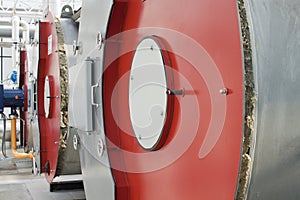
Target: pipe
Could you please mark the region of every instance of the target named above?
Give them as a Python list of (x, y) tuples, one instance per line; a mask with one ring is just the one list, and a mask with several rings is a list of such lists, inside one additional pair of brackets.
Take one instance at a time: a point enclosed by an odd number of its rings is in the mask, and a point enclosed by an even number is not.
[(30, 41), (29, 26), (29, 25), (26, 21), (22, 20), (20, 20), (20, 27), (23, 28), (23, 39), (22, 37), (24, 44), (28, 44)]
[(30, 43), (29, 34), (29, 25), (26, 21), (22, 20), (20, 20), (20, 17), (15, 15), (13, 15), (12, 18), (12, 40), (13, 44), (12, 51), (12, 69), (17, 72), (17, 80), (19, 80), (19, 64), (20, 60), (18, 48), (19, 48), (18, 45), (20, 38), (19, 34), (21, 26), (23, 29), (23, 34), (22, 41), (25, 45)]
[(3, 24), (3, 26), (7, 26), (11, 25), (11, 19), (2, 19), (1, 17), (0, 22), (1, 27)]
[[(46, 16), (45, 15), (41, 10), (43, 9), (40, 10), (36, 9), (31, 9), (31, 12), (26, 11), (18, 9), (16, 11), (16, 15), (17, 15), (23, 18), (38, 19), (42, 19)], [(1, 11), (1, 16), (4, 17), (11, 17), (12, 15), (12, 10), (10, 8), (6, 8), (4, 7)]]
[(17, 159), (23, 159), (30, 158), (32, 160), (34, 156), (31, 150), (29, 153), (21, 153), (17, 152), (16, 141), (16, 119), (18, 119), (14, 116), (11, 116), (11, 149), (13, 153), (13, 157)]
[[(1, 80), (1, 83), (3, 83), (3, 75), (4, 77), (3, 72), (3, 47), (1, 47), (1, 56), (0, 54), (1, 58), (0, 60), (1, 62), (1, 67), (0, 65), (1, 69), (1, 78), (0, 76)], [(3, 6), (3, 1), (1, 0), (1, 6)], [(1, 42), (3, 42), (3, 38), (1, 38)], [(2, 147), (3, 149), (3, 146)]]
[[(4, 25), (0, 24), (0, 37), (3, 38), (11, 38), (12, 36), (12, 28), (11, 24), (9, 25)], [(33, 26), (29, 26), (29, 32), (30, 38), (34, 38), (35, 27)], [(19, 36), (20, 38), (23, 34), (23, 30), (25, 30), (21, 27), (19, 30)]]
[(11, 148), (12, 150), (16, 150), (17, 149), (16, 144), (16, 118), (17, 117), (13, 116), (11, 118)]
[(18, 32), (19, 34), (20, 17), (19, 17), (15, 15), (13, 16), (12, 17), (12, 41), (15, 42), (19, 42), (19, 36)]
[(2, 144), (2, 153), (5, 159), (6, 157), (7, 159), (6, 148), (6, 115), (3, 113), (1, 113), (1, 114), (3, 118), (3, 129)]
[(19, 43), (19, 30), (20, 18), (18, 16), (14, 15), (13, 17), (12, 15), (12, 42), (15, 43), (14, 47), (12, 49), (12, 68), (13, 70), (17, 70), (18, 69), (17, 64), (18, 66), (18, 48), (17, 43)]

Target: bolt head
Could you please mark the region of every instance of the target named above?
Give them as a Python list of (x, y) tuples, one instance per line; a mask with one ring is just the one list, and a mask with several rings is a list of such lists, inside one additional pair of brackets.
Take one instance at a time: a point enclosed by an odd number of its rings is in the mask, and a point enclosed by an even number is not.
[(219, 93), (220, 91), (220, 94), (227, 95), (228, 95), (228, 89), (227, 88), (224, 88), (220, 89)]
[(73, 146), (74, 150), (78, 150), (79, 140), (78, 136), (76, 135), (74, 135), (73, 138)]

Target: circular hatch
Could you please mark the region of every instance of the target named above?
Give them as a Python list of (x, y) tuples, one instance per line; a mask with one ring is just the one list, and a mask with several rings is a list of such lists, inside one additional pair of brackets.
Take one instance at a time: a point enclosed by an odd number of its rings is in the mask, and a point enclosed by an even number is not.
[(48, 76), (47, 75), (45, 79), (44, 90), (44, 103), (45, 117), (48, 118), (50, 117), (50, 104), (51, 102), (50, 99), (51, 101), (50, 96), (51, 96), (50, 91), (50, 81)]
[(149, 150), (154, 150), (164, 140), (166, 132), (164, 129), (167, 120), (168, 104), (168, 97), (167, 93), (168, 85), (168, 80), (166, 70), (166, 61), (169, 59), (160, 47), (156, 37), (147, 37), (142, 40), (137, 47), (133, 58), (130, 72), (129, 89), (129, 106), (131, 123), (136, 139), (143, 148)]

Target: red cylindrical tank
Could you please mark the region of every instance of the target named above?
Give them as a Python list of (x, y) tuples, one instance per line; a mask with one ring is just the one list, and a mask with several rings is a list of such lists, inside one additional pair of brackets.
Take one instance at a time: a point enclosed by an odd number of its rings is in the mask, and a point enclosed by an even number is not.
[(55, 176), (63, 175), (80, 174), (81, 172), (78, 152), (73, 150), (72, 140), (73, 136), (69, 133), (68, 126), (68, 67), (67, 54), (64, 45), (65, 43), (63, 30), (59, 19), (55, 18), (49, 11), (46, 18), (39, 24), (40, 34), (39, 58), (38, 79), (38, 109), (41, 149), (40, 148), (41, 164), (41, 172), (45, 172), (47, 180), (50, 184)]
[[(235, 1), (157, 1), (147, 0), (141, 1), (115, 2), (109, 23), (106, 49), (104, 79), (103, 84), (105, 128), (111, 165), (116, 183), (116, 193), (117, 199), (145, 199), (234, 199), (239, 171), (243, 126), (243, 74), (239, 19)], [(173, 80), (173, 88), (165, 88), (182, 91), (181, 95), (168, 96), (175, 99), (173, 105), (167, 104), (173, 108), (167, 110), (164, 126), (168, 131), (166, 141), (161, 141), (161, 145), (151, 149), (143, 148), (134, 129), (130, 107), (130, 94), (131, 72), (139, 44), (149, 37), (155, 37), (164, 60), (170, 60), (165, 63), (166, 75), (168, 81)], [(145, 58), (145, 65), (152, 63)]]

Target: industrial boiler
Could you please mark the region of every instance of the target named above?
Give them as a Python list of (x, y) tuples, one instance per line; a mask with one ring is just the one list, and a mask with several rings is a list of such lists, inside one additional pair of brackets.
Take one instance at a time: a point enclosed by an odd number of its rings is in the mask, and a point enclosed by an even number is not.
[[(62, 13), (60, 18), (54, 16), (47, 6), (41, 15), (35, 15), (29, 16), (14, 9), (12, 13), (11, 19), (0, 19), (0, 37), (8, 38), (8, 42), (1, 42), (1, 48), (11, 48), (12, 72), (10, 77), (0, 85), (0, 112), (3, 117), (4, 125), (2, 144), (2, 153), (5, 159), (21, 160), (28, 159), (32, 159), (33, 173), (37, 175), (43, 173), (50, 184), (52, 184), (55, 177), (63, 175), (72, 175), (81, 173), (79, 158), (79, 153), (73, 149), (73, 133), (68, 130), (68, 66), (73, 64), (76, 61), (73, 53), (73, 41), (77, 39), (78, 29), (78, 23), (70, 18), (75, 14), (70, 6), (67, 5), (62, 8)], [(8, 155), (5, 148), (5, 134), (11, 135), (11, 143), (10, 143), (12, 154)], [(6, 25), (11, 26), (11, 30), (6, 32)], [(8, 114), (4, 113), (6, 108), (11, 108)], [(17, 149), (17, 147), (23, 147), (23, 151)], [(10, 125), (10, 130), (5, 126)], [(10, 66), (3, 66), (9, 69)], [(20, 126), (20, 130), (16, 129)]]
[(74, 144), (79, 151), (85, 190), (87, 199), (128, 199), (132, 200), (175, 199), (208, 199), (212, 200), (229, 199), (299, 199), (300, 173), (298, 162), (299, 128), (298, 118), (300, 114), (299, 87), (300, 15), (299, 11), (300, 5), (298, 1), (263, 0), (259, 1), (239, 0), (210, 1), (202, 0), (176, 1), (140, 0), (117, 0), (113, 1), (85, 0), (82, 5), (78, 40), (75, 46), (77, 62), (75, 66), (69, 68), (69, 101), (70, 129), (75, 131)]
[[(45, 173), (50, 184), (56, 176), (82, 173), (85, 195), (88, 200), (100, 199), (111, 200), (163, 200), (167, 199), (210, 200), (263, 200), (300, 199), (300, 173), (298, 148), (300, 144), (300, 97), (299, 93), (300, 79), (300, 3), (296, 0), (186, 0), (83, 0), (81, 10), (75, 14), (65, 7), (66, 19), (57, 19), (49, 12), (38, 24), (37, 36), (38, 40), (29, 51), (38, 52), (38, 60), (33, 64), (22, 58), (26, 52), (20, 54), (24, 71), (19, 75), (24, 86), (15, 92), (26, 100), (16, 107), (24, 106), (23, 117), (30, 118), (25, 138), (29, 138), (29, 157), (34, 160), (34, 167), (40, 173)], [(0, 100), (0, 106), (9, 106), (5, 98)], [(0, 87), (0, 93), (9, 93)], [(14, 104), (20, 102), (15, 97)]]

